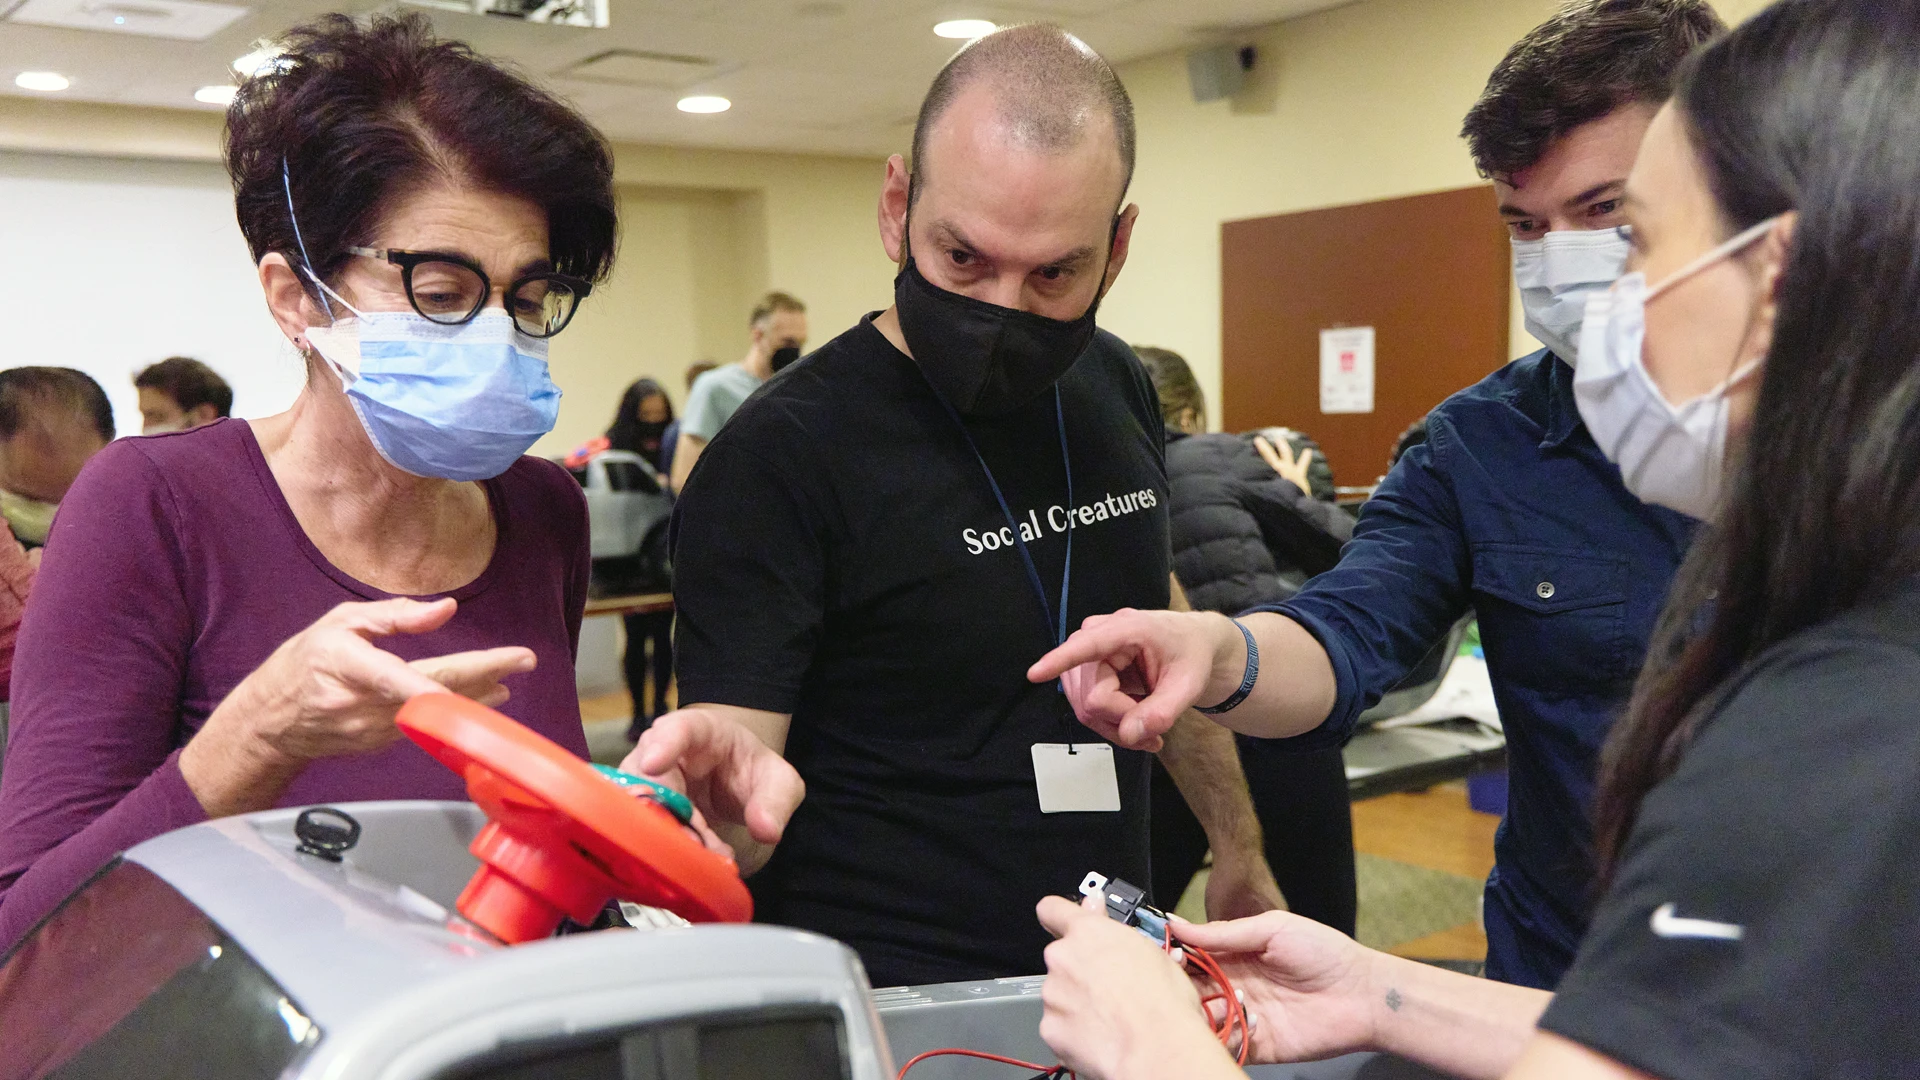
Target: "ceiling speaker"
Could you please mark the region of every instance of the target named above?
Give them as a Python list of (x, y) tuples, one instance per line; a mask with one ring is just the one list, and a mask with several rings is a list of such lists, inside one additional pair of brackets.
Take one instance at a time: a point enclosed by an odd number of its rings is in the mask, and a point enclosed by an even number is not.
[(1256, 58), (1256, 51), (1253, 45), (1239, 46), (1224, 45), (1190, 52), (1187, 56), (1187, 66), (1192, 97), (1196, 103), (1204, 103), (1230, 97), (1237, 93), (1244, 84), (1247, 73), (1253, 68)]

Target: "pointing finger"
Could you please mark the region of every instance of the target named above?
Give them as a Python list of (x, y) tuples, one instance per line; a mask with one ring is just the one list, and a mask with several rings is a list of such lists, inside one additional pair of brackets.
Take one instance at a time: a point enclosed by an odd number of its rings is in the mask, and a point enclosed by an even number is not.
[(1105, 661), (1130, 649), (1130, 643), (1123, 625), (1111, 622), (1095, 627), (1084, 628), (1070, 636), (1067, 641), (1045, 655), (1028, 669), (1028, 677), (1031, 682), (1042, 683), (1059, 677), (1069, 670), (1082, 664)]

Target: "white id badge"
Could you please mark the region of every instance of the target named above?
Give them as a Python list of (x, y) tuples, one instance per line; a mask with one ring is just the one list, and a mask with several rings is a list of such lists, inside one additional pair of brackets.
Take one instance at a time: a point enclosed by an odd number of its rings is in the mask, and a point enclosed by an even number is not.
[(1103, 742), (1074, 744), (1034, 744), (1031, 750), (1041, 812), (1046, 813), (1081, 812), (1118, 812), (1121, 808), (1112, 745)]

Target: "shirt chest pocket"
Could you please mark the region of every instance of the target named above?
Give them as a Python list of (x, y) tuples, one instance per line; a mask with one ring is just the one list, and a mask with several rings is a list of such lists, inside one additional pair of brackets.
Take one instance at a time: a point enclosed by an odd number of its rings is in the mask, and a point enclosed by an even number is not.
[(1482, 639), (1491, 664), (1509, 678), (1550, 694), (1587, 692), (1598, 685), (1614, 686), (1632, 678), (1640, 659), (1627, 632), (1628, 562), (1625, 558), (1571, 550), (1507, 544), (1482, 544), (1473, 549), (1473, 586)]

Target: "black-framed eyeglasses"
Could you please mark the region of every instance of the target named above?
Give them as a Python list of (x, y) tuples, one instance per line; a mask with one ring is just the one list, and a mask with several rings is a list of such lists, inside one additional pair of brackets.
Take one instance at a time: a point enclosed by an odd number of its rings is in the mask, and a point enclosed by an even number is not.
[[(448, 253), (349, 247), (349, 254), (382, 260), (401, 268), (406, 294), (415, 311), (432, 322), (444, 325), (458, 325), (471, 321), (485, 308), (493, 290), (487, 274), (469, 259)], [(569, 275), (549, 272), (526, 275), (513, 281), (505, 290), (505, 308), (522, 332), (537, 338), (551, 338), (567, 326), (580, 303), (591, 291), (591, 283)]]

